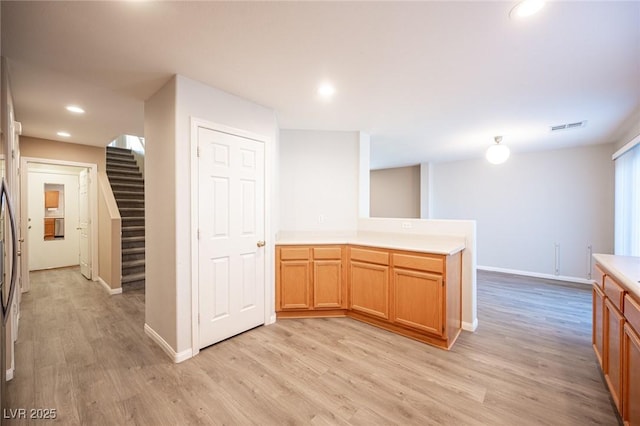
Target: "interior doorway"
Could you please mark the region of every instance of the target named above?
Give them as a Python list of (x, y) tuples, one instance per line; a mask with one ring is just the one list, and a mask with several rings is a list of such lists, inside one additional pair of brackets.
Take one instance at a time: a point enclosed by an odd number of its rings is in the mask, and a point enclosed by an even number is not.
[[(82, 274), (88, 279), (96, 280), (98, 275), (97, 242), (97, 166), (93, 164), (31, 158), (23, 158), (22, 165), (23, 192), (22, 203), (22, 220), (25, 230), (25, 236), (23, 255), (27, 276), (29, 271), (79, 265)], [(23, 282), (23, 291), (28, 291), (30, 287), (28, 282)]]

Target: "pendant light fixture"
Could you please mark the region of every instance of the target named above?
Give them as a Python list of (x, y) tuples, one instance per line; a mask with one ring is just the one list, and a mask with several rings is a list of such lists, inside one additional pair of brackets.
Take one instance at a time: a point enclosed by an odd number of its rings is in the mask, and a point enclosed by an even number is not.
[(510, 149), (505, 145), (501, 145), (502, 136), (494, 136), (495, 144), (489, 147), (486, 152), (486, 158), (490, 163), (495, 164), (501, 164), (505, 162), (509, 158), (510, 154)]

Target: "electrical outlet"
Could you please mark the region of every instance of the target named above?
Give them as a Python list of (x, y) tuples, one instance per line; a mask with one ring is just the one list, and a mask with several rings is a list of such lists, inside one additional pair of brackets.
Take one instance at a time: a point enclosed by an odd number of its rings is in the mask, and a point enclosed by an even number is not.
[(321, 214), (318, 217), (318, 223), (321, 224), (325, 222), (325, 215)]
[(412, 227), (412, 226), (411, 222), (402, 222), (401, 224), (401, 228), (404, 229), (411, 229)]

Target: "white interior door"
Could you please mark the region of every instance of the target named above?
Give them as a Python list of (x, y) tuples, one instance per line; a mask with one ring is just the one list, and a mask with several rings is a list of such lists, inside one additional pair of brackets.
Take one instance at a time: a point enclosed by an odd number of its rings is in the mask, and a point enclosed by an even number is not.
[(198, 173), (198, 215), (199, 237), (198, 248), (199, 300), (199, 348), (213, 344), (264, 323), (265, 274), (264, 243), (264, 143), (250, 139), (204, 128), (198, 128), (198, 148), (199, 152)]
[(91, 253), (90, 249), (91, 245), (90, 232), (89, 185), (89, 170), (85, 169), (80, 172), (79, 177), (79, 225), (78, 227), (80, 232), (79, 251), (79, 255), (80, 271), (87, 279), (91, 279)]

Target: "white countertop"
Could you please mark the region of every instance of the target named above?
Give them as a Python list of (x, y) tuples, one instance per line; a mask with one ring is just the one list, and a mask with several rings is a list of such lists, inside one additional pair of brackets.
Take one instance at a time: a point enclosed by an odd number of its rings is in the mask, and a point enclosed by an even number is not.
[(330, 244), (344, 244), (359, 245), (383, 248), (449, 255), (462, 251), (465, 247), (465, 237), (461, 236), (419, 235), (402, 235), (390, 233), (365, 232), (355, 233), (318, 233), (288, 232), (279, 234), (275, 245), (307, 245)]
[(601, 265), (604, 269), (620, 281), (629, 292), (634, 294), (635, 298), (640, 301), (640, 257), (625, 256), (621, 256), (605, 254), (594, 254), (593, 256), (597, 263)]

